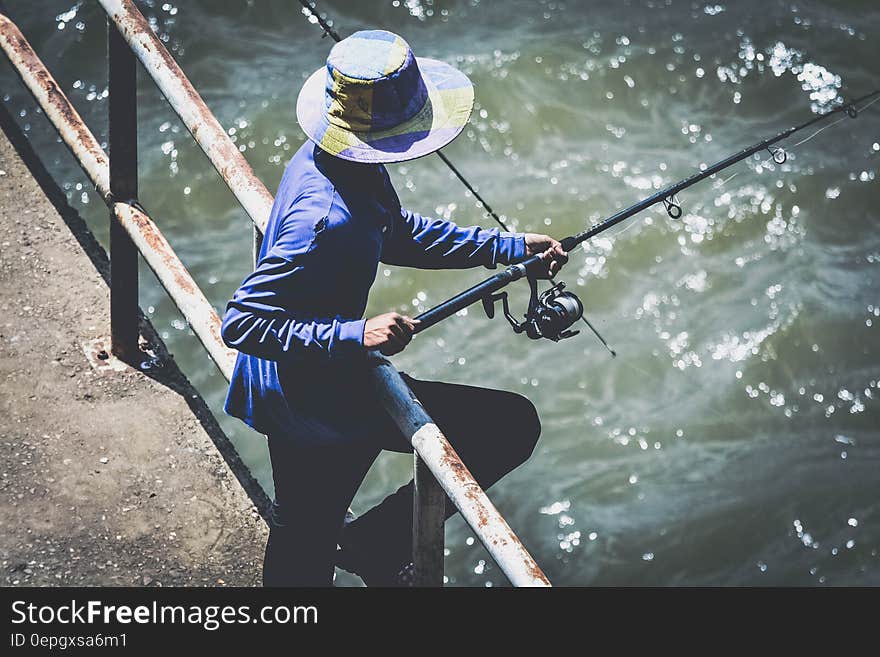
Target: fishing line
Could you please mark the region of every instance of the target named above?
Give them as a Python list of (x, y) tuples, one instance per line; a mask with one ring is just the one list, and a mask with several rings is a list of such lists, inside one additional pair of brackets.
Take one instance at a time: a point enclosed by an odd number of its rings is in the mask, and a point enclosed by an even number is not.
[[(808, 142), (824, 131), (845, 121), (850, 117), (846, 116), (840, 118), (829, 124), (818, 129), (808, 136), (794, 144), (790, 147), (785, 149), (787, 153), (794, 153), (795, 149), (803, 144)], [(719, 188), (727, 183), (742, 172), (738, 171), (725, 179), (717, 182), (713, 187), (713, 189)], [(874, 104), (880, 101), (880, 96), (866, 103), (861, 107), (855, 109), (859, 114)], [(761, 166), (766, 167), (772, 161), (774, 161), (772, 156), (761, 162)]]
[[(847, 120), (850, 116), (844, 116), (827, 125), (816, 130), (808, 136), (789, 147), (785, 148), (786, 154), (796, 153), (795, 149), (804, 144), (810, 141), (824, 131), (837, 125)], [(718, 189), (725, 185), (731, 180), (744, 171), (737, 171), (728, 177), (713, 184), (712, 189)], [(641, 222), (635, 222), (614, 233), (608, 238), (615, 240), (628, 230), (636, 226), (641, 225)], [(867, 102), (860, 107), (855, 108), (856, 113), (861, 113), (876, 103), (880, 101), (880, 95)], [(771, 162), (776, 163), (773, 156), (761, 161), (759, 167), (768, 168)]]
[[(807, 137), (793, 145), (792, 148), (796, 148), (802, 144), (808, 142), (820, 133), (827, 129), (836, 125), (851, 117), (842, 117), (834, 122), (817, 130)], [(857, 108), (857, 112), (861, 113), (868, 108), (879, 101), (880, 101), (880, 96), (866, 103), (863, 107)]]
[[(801, 140), (792, 146), (784, 150), (786, 158), (788, 154), (794, 153), (796, 148), (809, 141), (825, 130), (835, 126), (849, 118), (848, 116), (844, 116), (830, 124), (819, 128), (807, 137)], [(583, 316), (580, 318), (590, 329), (610, 353), (612, 357), (616, 357), (616, 351), (611, 348), (607, 342), (592, 324)], [(637, 226), (643, 225), (644, 219), (640, 222), (633, 222), (609, 236), (609, 239), (615, 242), (627, 231)], [(713, 189), (718, 189), (726, 184), (742, 172), (738, 171), (725, 179), (717, 182), (713, 185)], [(872, 105), (880, 100), (880, 95), (861, 107), (855, 109), (856, 113), (860, 113)], [(769, 168), (770, 162), (776, 162), (777, 155), (775, 154), (760, 163), (759, 167)]]
[[(844, 116), (827, 125), (820, 128), (785, 150), (787, 154), (794, 153), (796, 148), (810, 141), (824, 131), (837, 125), (851, 117)], [(650, 372), (624, 360), (621, 364), (635, 372), (652, 380), (661, 387), (664, 382), (660, 375)], [(711, 405), (704, 403), (704, 408), (718, 419), (732, 424), (745, 432), (746, 428), (734, 419), (730, 419), (728, 415), (723, 414)], [(691, 383), (686, 377), (682, 377), (679, 384), (694, 393), (704, 392), (704, 388)], [(608, 238), (616, 241), (625, 232), (635, 226), (643, 224), (640, 222), (634, 222)], [(859, 114), (874, 104), (880, 101), (880, 95), (855, 109)], [(739, 171), (713, 185), (713, 189), (717, 189), (725, 185), (743, 171)], [(767, 167), (772, 162), (776, 162), (772, 156), (761, 162), (760, 167)]]

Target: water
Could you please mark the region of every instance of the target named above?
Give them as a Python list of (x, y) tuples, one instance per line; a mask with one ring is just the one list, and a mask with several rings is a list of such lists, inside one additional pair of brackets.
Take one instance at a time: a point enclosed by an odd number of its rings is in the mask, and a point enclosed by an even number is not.
[[(417, 376), (505, 388), (527, 394), (539, 407), (545, 428), (533, 459), (490, 491), (492, 498), (556, 585), (880, 584), (880, 403), (880, 244), (877, 171), (880, 154), (880, 112), (871, 110), (796, 147), (783, 167), (759, 157), (681, 194), (684, 216), (670, 220), (660, 206), (575, 252), (563, 278), (585, 299), (589, 317), (620, 354), (613, 360), (589, 333), (559, 344), (529, 342), (475, 308), (420, 335), (395, 363)], [(876, 3), (704, 2), (442, 2), (321, 2), (342, 33), (377, 26), (400, 32), (422, 55), (439, 57), (462, 68), (475, 81), (477, 102), (470, 128), (445, 152), (516, 228), (567, 236), (706, 164), (878, 84), (877, 36), (880, 8)], [(306, 21), (294, 0), (229, 1), (139, 2), (159, 33), (267, 186), (276, 188), (286, 161), (303, 140), (292, 113), (301, 80), (322, 64), (331, 43)], [(218, 310), (250, 269), (250, 223), (146, 76), (140, 76), (141, 199)], [(95, 2), (7, 2), (23, 30), (95, 132), (106, 140), (106, 66), (103, 15)], [(97, 234), (106, 242), (106, 211), (3, 60), (0, 69), (4, 99)], [(185, 371), (219, 414), (226, 385), (150, 273), (143, 271), (140, 300)], [(491, 225), (437, 157), (390, 167), (404, 204), (424, 212)], [(420, 312), (487, 275), (485, 271), (436, 273), (381, 266), (368, 311)], [(454, 585), (504, 585), (505, 579), (462, 521), (453, 520), (447, 534), (447, 576)], [(377, 462), (353, 505), (362, 511), (411, 475), (410, 458), (390, 455)], [(262, 483), (271, 486), (264, 441), (228, 417), (222, 423)], [(515, 306), (525, 302), (524, 284), (512, 293)]]

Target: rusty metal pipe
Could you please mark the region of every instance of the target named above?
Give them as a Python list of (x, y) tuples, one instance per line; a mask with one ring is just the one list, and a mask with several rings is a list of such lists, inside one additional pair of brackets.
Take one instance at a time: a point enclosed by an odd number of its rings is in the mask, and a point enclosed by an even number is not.
[(254, 173), (250, 165), (229, 137), (182, 70), (150, 27), (148, 22), (131, 0), (98, 0), (144, 67), (228, 186), (260, 231), (264, 233), (273, 202), (272, 195)]
[(108, 157), (31, 46), (15, 24), (6, 16), (0, 12), (0, 45), (25, 85), (30, 91), (67, 146), (91, 179), (98, 193), (106, 202), (110, 204), (109, 162)]

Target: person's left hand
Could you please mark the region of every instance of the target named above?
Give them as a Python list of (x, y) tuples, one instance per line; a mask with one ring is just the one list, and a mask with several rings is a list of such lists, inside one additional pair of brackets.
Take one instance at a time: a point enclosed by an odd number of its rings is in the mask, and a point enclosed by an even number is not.
[(541, 255), (547, 267), (546, 271), (541, 273), (537, 278), (551, 278), (557, 274), (568, 261), (568, 254), (564, 251), (560, 242), (546, 235), (530, 233), (526, 233), (525, 238), (526, 256), (529, 257), (536, 255)]

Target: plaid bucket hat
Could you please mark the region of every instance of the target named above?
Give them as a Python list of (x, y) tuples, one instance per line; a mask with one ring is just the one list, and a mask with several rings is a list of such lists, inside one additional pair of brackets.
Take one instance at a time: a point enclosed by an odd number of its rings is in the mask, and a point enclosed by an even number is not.
[(306, 135), (324, 151), (346, 160), (369, 163), (388, 163), (414, 159), (436, 151), (450, 142), (463, 130), (473, 107), (473, 87), (467, 76), (446, 63), (432, 59), (415, 57), (407, 43), (399, 35), (381, 30), (357, 31), (335, 45), (328, 56), (326, 66), (310, 76), (302, 87), (297, 102), (297, 118)]

